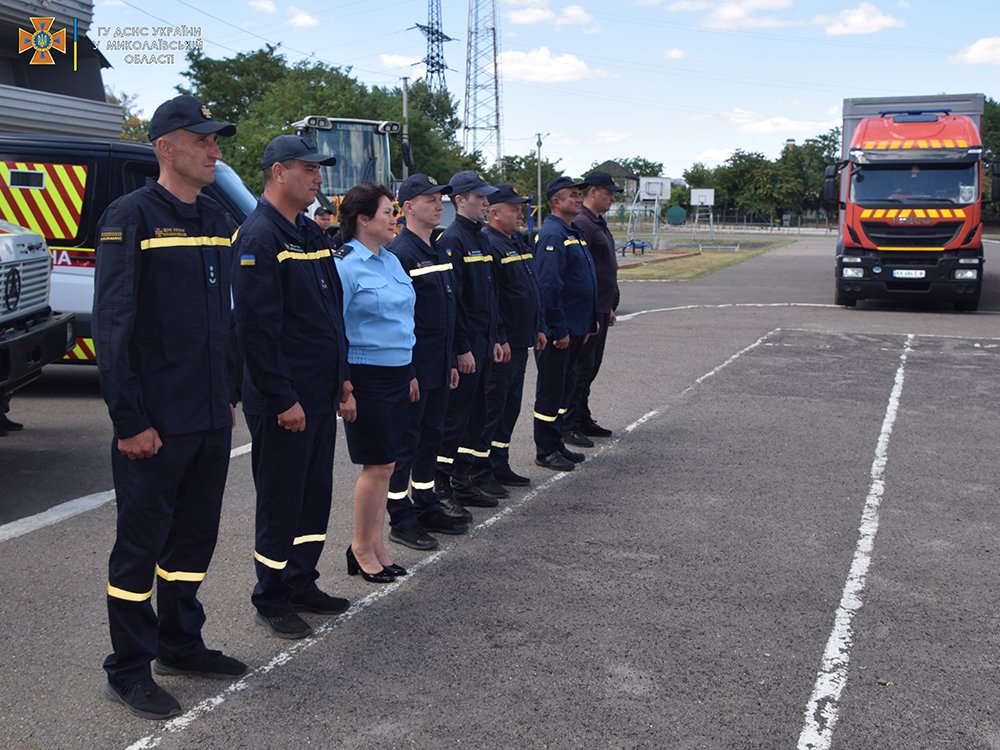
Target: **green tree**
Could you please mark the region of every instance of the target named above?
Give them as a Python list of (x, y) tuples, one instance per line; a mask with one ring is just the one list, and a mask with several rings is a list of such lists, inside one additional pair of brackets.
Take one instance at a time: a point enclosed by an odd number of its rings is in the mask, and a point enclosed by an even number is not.
[[(179, 91), (193, 95), (208, 106), (215, 117), (237, 124), (237, 136), (221, 141), (223, 155), (251, 189), (259, 192), (262, 188), (260, 157), (266, 145), (275, 135), (292, 132), (292, 124), (308, 115), (402, 121), (402, 91), (397, 87), (367, 87), (350, 74), (351, 70), (309, 61), (288, 65), (276, 46), (267, 45), (264, 49), (220, 60), (210, 59), (197, 50), (188, 54), (189, 70), (183, 73), (190, 83), (188, 88), (178, 87)], [(458, 124), (457, 105), (446, 92), (431, 93), (423, 82), (417, 82), (409, 92), (409, 136), (414, 159), (413, 171), (425, 172), (439, 181), (447, 181), (455, 172), (480, 166), (475, 156), (463, 154), (454, 134)], [(401, 138), (393, 136), (390, 140), (391, 165), (395, 174), (402, 174)]]
[[(654, 177), (662, 175), (664, 167), (662, 163), (650, 160), (640, 156), (635, 157), (617, 158), (613, 160), (636, 176)], [(594, 162), (591, 166), (592, 171), (603, 162)]]
[(106, 101), (110, 104), (120, 105), (123, 113), (122, 126), (119, 139), (128, 141), (147, 142), (149, 119), (142, 117), (142, 110), (136, 108), (137, 95), (130, 95), (124, 92), (118, 93), (106, 85), (105, 90)]
[[(484, 178), (493, 184), (501, 183), (510, 184), (522, 195), (538, 195), (538, 164), (536, 152), (530, 152), (521, 156), (504, 156), (499, 163), (495, 164), (483, 173)], [(562, 174), (562, 170), (558, 166), (559, 160), (551, 162), (543, 157), (541, 163), (541, 183), (543, 212), (547, 214), (549, 210), (548, 203), (544, 196), (545, 186), (554, 179)]]
[(990, 97), (986, 97), (984, 113), (981, 126), (981, 135), (986, 155), (986, 165), (984, 169), (984, 182), (982, 194), (986, 199), (984, 203), (984, 218), (994, 221), (1000, 220), (1000, 202), (990, 202), (992, 187), (992, 165), (1000, 160), (1000, 103)]

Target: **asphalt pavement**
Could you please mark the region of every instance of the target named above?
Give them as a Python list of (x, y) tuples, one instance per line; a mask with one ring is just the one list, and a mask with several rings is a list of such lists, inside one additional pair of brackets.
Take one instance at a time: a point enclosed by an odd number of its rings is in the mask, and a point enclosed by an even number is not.
[[(104, 590), (114, 519), (109, 465), (110, 430), (93, 371), (58, 366), (15, 398), (13, 416), (27, 422), (26, 432), (0, 439), (0, 747), (22, 750), (45, 748), (844, 748), (1000, 748), (996, 693), (998, 634), (997, 394), (999, 390), (1000, 245), (987, 248), (987, 291), (979, 314), (871, 302), (850, 310), (832, 306), (833, 238), (805, 238), (695, 282), (628, 282), (593, 399), (594, 414), (616, 434), (586, 452), (590, 459), (573, 473), (555, 474), (533, 466), (529, 394), (512, 446), (513, 464), (534, 480), (495, 510), (474, 509), (476, 528), (427, 554), (391, 545), (411, 576), (382, 588), (345, 576), (344, 551), (350, 538), (351, 488), (357, 475), (339, 435), (333, 511), (319, 585), (355, 604), (340, 618), (308, 616), (318, 633), (296, 644), (268, 637), (254, 622), (248, 594), (252, 585), (253, 497), (248, 454), (232, 458), (219, 545), (201, 595), (208, 614), (206, 641), (250, 663), (251, 674), (236, 682), (161, 677), (189, 712), (168, 723), (139, 720), (103, 698), (101, 662), (108, 648)], [(80, 496), (91, 496), (93, 508), (50, 522), (36, 515)], [(234, 448), (248, 442), (242, 424), (234, 434)]]

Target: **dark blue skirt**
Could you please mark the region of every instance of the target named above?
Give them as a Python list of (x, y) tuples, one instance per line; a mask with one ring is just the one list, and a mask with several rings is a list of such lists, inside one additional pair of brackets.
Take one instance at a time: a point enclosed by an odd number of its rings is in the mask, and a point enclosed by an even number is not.
[(409, 383), (412, 377), (412, 367), (408, 365), (398, 367), (351, 364), (350, 369), (354, 396), (357, 403), (357, 420), (352, 423), (345, 421), (344, 426), (351, 461), (355, 464), (368, 465), (381, 465), (395, 462), (401, 447), (410, 412), (409, 403)]

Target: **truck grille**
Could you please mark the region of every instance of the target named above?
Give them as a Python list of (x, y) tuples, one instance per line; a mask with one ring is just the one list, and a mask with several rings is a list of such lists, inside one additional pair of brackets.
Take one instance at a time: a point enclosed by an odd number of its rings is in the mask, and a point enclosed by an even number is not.
[[(16, 261), (0, 265), (0, 321), (14, 320), (45, 309), (48, 303), (50, 264), (48, 255), (23, 261)], [(20, 295), (12, 294), (16, 289), (19, 280)]]
[(864, 222), (860, 223), (867, 238), (878, 247), (940, 247), (945, 246), (954, 239), (963, 225), (963, 222), (941, 222), (932, 225), (920, 226), (911, 225), (899, 226), (878, 222)]

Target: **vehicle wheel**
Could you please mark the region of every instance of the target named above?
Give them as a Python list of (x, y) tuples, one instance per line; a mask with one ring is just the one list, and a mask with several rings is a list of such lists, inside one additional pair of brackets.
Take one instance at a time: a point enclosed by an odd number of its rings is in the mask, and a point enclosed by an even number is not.
[(979, 302), (979, 297), (973, 300), (963, 301), (957, 301), (954, 303), (956, 311), (967, 312), (973, 312), (978, 310)]
[(838, 288), (835, 294), (835, 304), (838, 305), (848, 307), (855, 307), (857, 302), (856, 298), (845, 294)]

